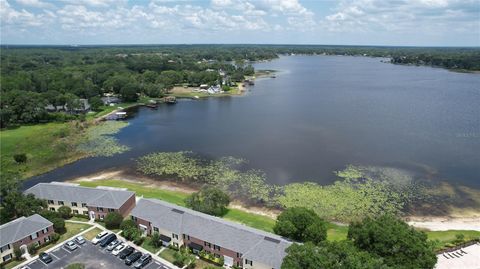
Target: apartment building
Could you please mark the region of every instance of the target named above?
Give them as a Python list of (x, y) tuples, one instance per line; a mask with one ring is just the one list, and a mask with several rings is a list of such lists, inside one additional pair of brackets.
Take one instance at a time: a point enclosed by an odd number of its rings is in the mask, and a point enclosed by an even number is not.
[(78, 184), (55, 182), (49, 183), (40, 183), (26, 190), (25, 193), (30, 193), (35, 195), (35, 197), (46, 200), (48, 205), (49, 210), (56, 211), (62, 206), (67, 206), (71, 208), (73, 214), (80, 214), (87, 215), (92, 219), (103, 220), (106, 215), (111, 212), (118, 212), (124, 217), (128, 215), (131, 210), (135, 207), (135, 193), (124, 189), (100, 186), (96, 188), (83, 187)]
[(0, 226), (0, 263), (4, 263), (14, 258), (14, 248), (18, 247), (24, 253), (28, 252), (28, 246), (33, 244), (37, 246), (45, 244), (51, 240), (51, 236), (54, 232), (53, 223), (37, 214), (27, 217), (21, 217)]
[(188, 247), (195, 253), (205, 251), (213, 254), (217, 257), (223, 256), (225, 264), (230, 267), (235, 266), (251, 269), (279, 269), (285, 255), (285, 250), (293, 243), (279, 236), (222, 219), (155, 199), (141, 199), (131, 213), (132, 218), (143, 232), (148, 235), (158, 232), (162, 241), (165, 246), (172, 245), (176, 247), (184, 246)]

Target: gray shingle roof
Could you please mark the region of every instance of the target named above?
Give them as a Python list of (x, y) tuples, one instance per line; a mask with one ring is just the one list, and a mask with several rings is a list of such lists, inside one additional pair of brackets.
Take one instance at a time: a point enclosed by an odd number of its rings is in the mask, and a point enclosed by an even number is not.
[(70, 184), (50, 183), (40, 183), (26, 190), (25, 193), (32, 193), (38, 198), (49, 200), (57, 200), (81, 203), (87, 203), (88, 206), (94, 206), (117, 209), (120, 207), (135, 193), (130, 191), (122, 190), (107, 189), (83, 187)]
[(13, 243), (30, 235), (53, 225), (54, 224), (37, 214), (27, 217), (21, 217), (0, 226), (0, 248), (8, 244)]
[[(154, 199), (142, 199), (137, 202), (136, 207), (132, 210), (131, 215), (151, 222), (153, 226), (166, 229), (179, 234), (186, 234), (194, 237), (220, 246), (243, 254), (243, 258), (266, 264), (275, 268), (280, 268), (283, 259), (286, 254), (285, 249), (293, 243), (277, 235), (251, 228), (241, 224), (236, 223), (162, 201)], [(180, 211), (184, 213), (178, 213)]]

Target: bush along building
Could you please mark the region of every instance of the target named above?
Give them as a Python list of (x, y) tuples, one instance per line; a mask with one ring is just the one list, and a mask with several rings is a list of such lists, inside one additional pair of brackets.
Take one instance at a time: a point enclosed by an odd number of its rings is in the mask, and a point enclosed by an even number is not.
[(6, 263), (15, 257), (14, 249), (18, 248), (21, 252), (23, 254), (28, 251), (28, 247), (32, 245), (36, 247), (50, 242), (52, 234), (54, 233), (53, 223), (37, 214), (27, 217), (21, 217), (0, 226), (0, 263)]
[(154, 199), (141, 199), (131, 213), (132, 218), (145, 235), (151, 235), (158, 232), (164, 246), (170, 246), (175, 248), (186, 247), (196, 254), (210, 254), (219, 259), (228, 267), (236, 267), (262, 269), (280, 269), (286, 250), (292, 243), (286, 239), (273, 234), (262, 231), (189, 209)]
[(103, 220), (106, 215), (111, 212), (115, 212), (119, 213), (124, 217), (128, 216), (129, 212), (135, 207), (135, 193), (125, 189), (106, 187), (100, 187), (94, 188), (82, 187), (77, 184), (53, 182), (51, 183), (40, 183), (26, 190), (25, 193), (30, 193), (35, 195), (35, 197), (46, 200), (48, 205), (49, 210), (56, 211), (62, 206), (67, 206), (71, 208), (73, 214), (87, 215), (90, 219)]

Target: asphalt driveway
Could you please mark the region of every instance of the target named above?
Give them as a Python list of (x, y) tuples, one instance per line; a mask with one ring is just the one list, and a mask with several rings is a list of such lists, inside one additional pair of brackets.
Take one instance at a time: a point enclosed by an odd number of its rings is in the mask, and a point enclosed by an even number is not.
[[(32, 269), (57, 268), (66, 268), (69, 264), (76, 263), (81, 263), (85, 265), (85, 268), (91, 269), (96, 268), (94, 269), (123, 268), (133, 268), (124, 264), (124, 261), (112, 255), (106, 250), (94, 245), (90, 242), (87, 242), (74, 251), (69, 251), (62, 246), (50, 252), (53, 259), (52, 263), (46, 264), (41, 261), (42, 260), (37, 259), (27, 265)], [(153, 260), (143, 268), (150, 269), (169, 269), (171, 268), (157, 261)]]

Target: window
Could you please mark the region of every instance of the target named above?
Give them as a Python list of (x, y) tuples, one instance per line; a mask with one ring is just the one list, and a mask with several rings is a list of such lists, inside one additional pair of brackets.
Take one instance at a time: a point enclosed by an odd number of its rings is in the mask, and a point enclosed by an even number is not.
[(220, 246), (216, 245), (214, 245), (214, 250), (220, 251)]
[(41, 246), (39, 245), (41, 244), (40, 241), (36, 241), (34, 244), (35, 247)]
[(237, 258), (239, 258), (243, 255), (242, 254), (237, 252)]
[(253, 266), (253, 261), (251, 261), (247, 259), (245, 259), (245, 264), (250, 264), (248, 265)]
[(214, 256), (216, 258), (220, 258), (220, 255), (215, 253)]
[(157, 227), (153, 227), (154, 232), (159, 232), (159, 229)]
[(37, 238), (38, 237), (38, 233), (33, 233), (35, 234), (30, 235), (30, 239), (32, 240)]
[(178, 235), (173, 233), (172, 234), (172, 238), (174, 238), (178, 240)]
[(204, 241), (204, 246), (211, 248), (211, 243)]
[(79, 211), (77, 210), (73, 210), (74, 215), (75, 214), (79, 214)]
[(88, 215), (88, 211), (83, 211), (84, 216), (85, 215)]
[(176, 248), (178, 248), (178, 243), (173, 243), (173, 246)]
[(10, 254), (3, 257), (3, 262), (10, 261), (8, 260), (12, 259), (12, 254)]
[(75, 202), (71, 202), (72, 207), (77, 207), (77, 203)]
[(47, 233), (48, 231), (48, 227), (42, 230), (43, 234)]
[(103, 220), (104, 219), (104, 215), (99, 215), (100, 220)]
[(101, 207), (97, 207), (97, 211), (99, 212), (103, 212), (105, 210)]
[(135, 216), (131, 216), (131, 219), (135, 221), (137, 221), (137, 218)]
[(55, 208), (51, 207), (53, 208), (50, 208), (51, 211), (55, 211)]
[(54, 202), (55, 201), (51, 200), (46, 201), (49, 203), (47, 204), (54, 204)]
[(6, 245), (0, 248), (0, 253), (2, 253), (7, 250), (10, 249), (10, 245)]
[(64, 205), (64, 202), (62, 201), (58, 201), (58, 205)]
[(50, 236), (44, 238), (44, 242), (47, 243), (50, 241)]
[(87, 205), (86, 203), (82, 203), (82, 207), (85, 207), (86, 209)]
[(116, 210), (109, 208), (108, 207), (108, 212), (114, 212)]

